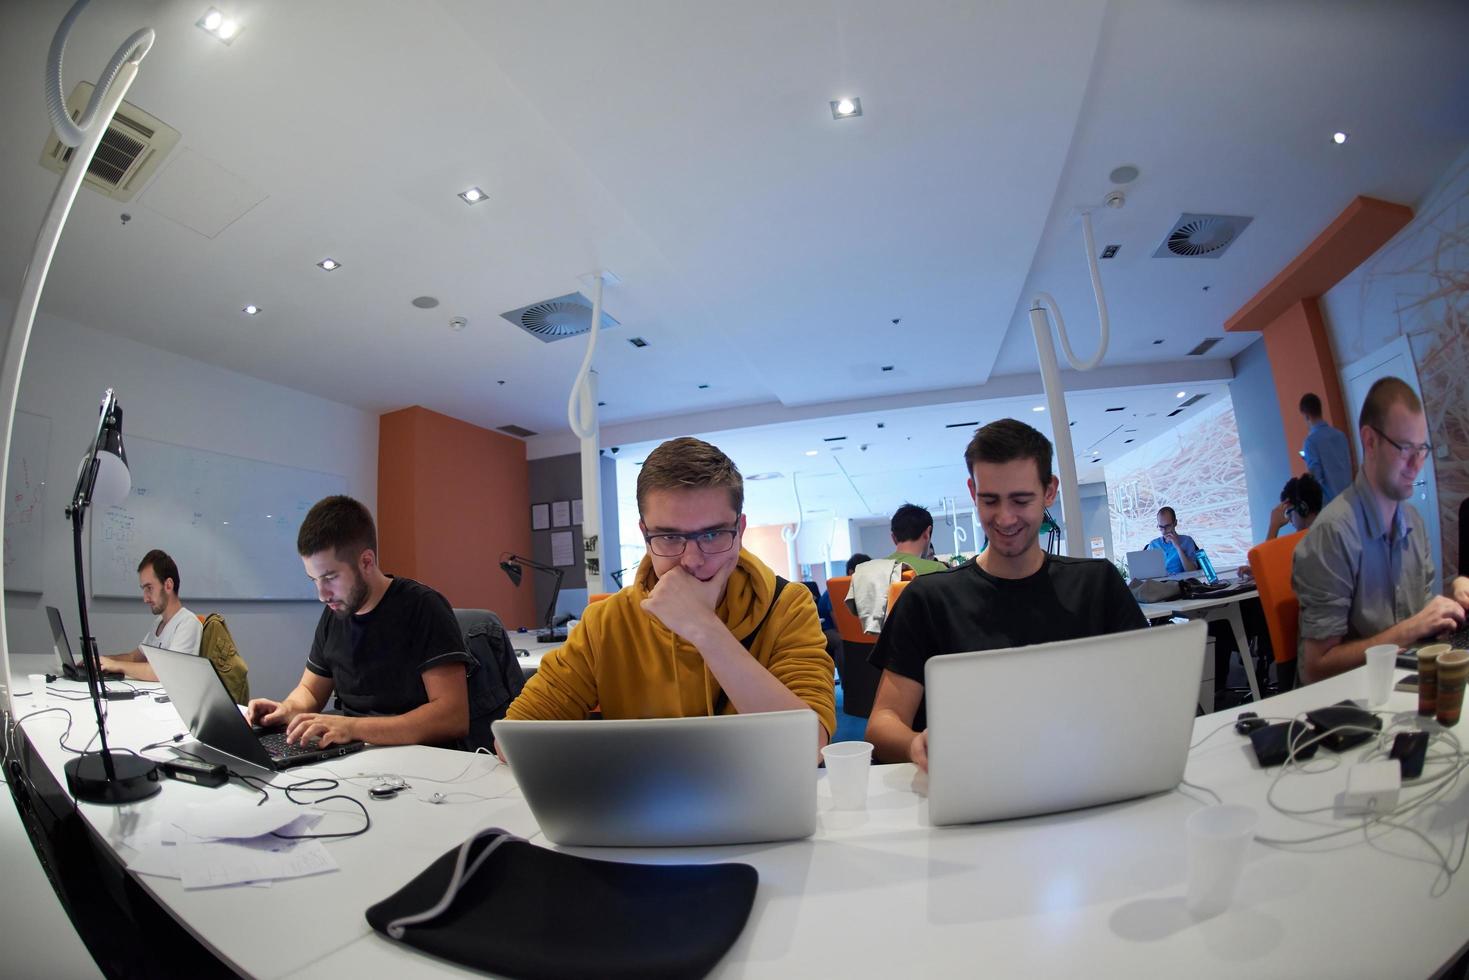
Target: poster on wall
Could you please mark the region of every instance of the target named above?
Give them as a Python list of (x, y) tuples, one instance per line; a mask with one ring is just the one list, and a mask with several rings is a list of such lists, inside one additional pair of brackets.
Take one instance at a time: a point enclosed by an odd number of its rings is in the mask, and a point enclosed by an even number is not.
[(541, 530), (548, 529), (550, 525), (550, 508), (549, 504), (532, 504), (532, 530)]
[(1092, 558), (1106, 558), (1104, 537), (1098, 536), (1092, 536), (1090, 539), (1090, 549)]
[(556, 501), (552, 503), (552, 527), (565, 527), (569, 526), (571, 522), (570, 518), (571, 514), (569, 501)]
[(574, 548), (573, 531), (552, 531), (551, 538), (552, 565), (556, 567), (571, 567), (574, 563)]
[(580, 527), (583, 523), (583, 499), (574, 499), (571, 503), (571, 523)]

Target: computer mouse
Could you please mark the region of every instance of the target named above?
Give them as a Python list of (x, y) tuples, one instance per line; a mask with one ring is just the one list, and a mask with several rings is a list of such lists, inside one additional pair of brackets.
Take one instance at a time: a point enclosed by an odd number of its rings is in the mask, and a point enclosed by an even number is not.
[(386, 800), (395, 798), (399, 792), (399, 788), (389, 785), (378, 785), (370, 788), (369, 793), (371, 798), (377, 800)]

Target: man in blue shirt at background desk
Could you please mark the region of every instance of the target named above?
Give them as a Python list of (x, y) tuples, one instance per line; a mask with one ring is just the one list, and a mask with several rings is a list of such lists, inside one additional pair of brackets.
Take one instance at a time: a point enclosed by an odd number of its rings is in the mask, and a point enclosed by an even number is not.
[(1200, 549), (1191, 536), (1178, 534), (1176, 513), (1173, 508), (1165, 506), (1157, 512), (1157, 525), (1160, 535), (1145, 546), (1149, 550), (1162, 550), (1165, 557), (1166, 572), (1170, 575), (1199, 570), (1198, 553)]

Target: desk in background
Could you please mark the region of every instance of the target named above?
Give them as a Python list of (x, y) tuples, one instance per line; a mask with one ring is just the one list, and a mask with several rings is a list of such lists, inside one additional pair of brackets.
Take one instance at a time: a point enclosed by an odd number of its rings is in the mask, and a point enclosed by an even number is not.
[[(1233, 633), (1242, 665), (1254, 702), (1260, 701), (1262, 696), (1250, 651), (1250, 647), (1240, 611), (1240, 602), (1258, 598), (1258, 591), (1253, 589), (1229, 595), (1139, 604), (1145, 616), (1149, 621), (1177, 617), (1210, 621), (1221, 619), (1228, 621)], [(1216, 683), (1222, 683), (1225, 679), (1216, 677)], [(1206, 663), (1206, 670), (1212, 669), (1212, 664)]]

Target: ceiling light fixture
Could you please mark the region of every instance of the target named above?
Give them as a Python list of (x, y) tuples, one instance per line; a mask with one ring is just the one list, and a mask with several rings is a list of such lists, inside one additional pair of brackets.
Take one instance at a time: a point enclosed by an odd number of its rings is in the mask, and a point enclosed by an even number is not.
[(479, 203), (487, 199), (487, 196), (483, 190), (477, 186), (473, 186), (461, 192), (457, 196), (468, 204), (474, 204)]
[(335, 271), (341, 267), (341, 263), (331, 257), (327, 257), (315, 264), (325, 271)]
[(242, 312), (250, 316), (255, 316), (261, 312), (261, 308), (254, 304), (248, 304), (242, 308)]
[(1187, 397), (1187, 391), (1178, 391), (1175, 398), (1182, 399)]
[(843, 119), (859, 117), (863, 114), (860, 98), (852, 97), (846, 97), (829, 102), (834, 119)]
[(818, 455), (818, 450), (806, 450), (804, 454), (809, 457), (813, 457)]
[(1338, 145), (1345, 144), (1349, 138), (1349, 134), (1342, 131), (1337, 131), (1332, 135), (1333, 142)]
[(196, 23), (197, 27), (218, 40), (228, 45), (236, 38), (242, 29), (242, 25), (238, 21), (226, 16), (218, 8), (211, 7), (206, 12)]
[(1032, 411), (1037, 413), (1046, 412), (1046, 406), (1042, 405), (1036, 405), (1038, 406), (1033, 406)]

